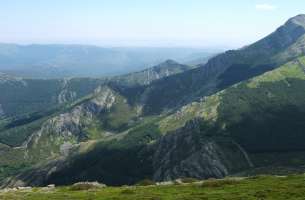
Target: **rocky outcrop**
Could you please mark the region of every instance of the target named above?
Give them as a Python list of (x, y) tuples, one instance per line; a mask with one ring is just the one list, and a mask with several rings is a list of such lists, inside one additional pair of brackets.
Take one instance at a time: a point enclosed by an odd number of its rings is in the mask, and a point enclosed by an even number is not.
[(87, 182), (80, 182), (74, 183), (71, 187), (72, 190), (81, 190), (96, 189), (102, 188), (106, 187), (106, 185), (98, 182), (97, 181), (91, 182), (85, 181)]
[(72, 111), (65, 113), (59, 115), (49, 120), (48, 121), (43, 128), (45, 130), (42, 132), (51, 132), (62, 135), (67, 136), (75, 135), (78, 136), (82, 133), (82, 128), (90, 123), (94, 116), (98, 114), (104, 110), (111, 108), (116, 98), (114, 93), (111, 89), (107, 87), (103, 87), (98, 89), (95, 93), (96, 96), (90, 100), (80, 105), (75, 107)]
[(200, 129), (200, 120), (196, 119), (187, 123), (185, 127), (165, 136), (158, 142), (156, 151), (154, 157), (154, 180), (161, 181), (174, 180), (181, 177), (190, 177), (202, 179), (213, 177), (217, 178), (221, 178), (233, 172), (247, 169), (252, 166), (251, 162), (246, 154), (239, 145), (234, 142), (231, 138), (223, 137), (214, 137), (205, 136)]
[(58, 103), (60, 104), (65, 103), (71, 101), (75, 99), (77, 95), (75, 91), (70, 91), (68, 88), (69, 83), (69, 79), (63, 79), (62, 82), (62, 89), (58, 96)]
[(94, 97), (88, 100), (81, 104), (76, 106), (68, 112), (63, 113), (53, 117), (44, 122), (39, 130), (33, 133), (28, 139), (20, 148), (25, 149), (25, 157), (31, 159), (35, 158), (32, 154), (35, 154), (36, 158), (42, 158), (50, 156), (62, 155), (63, 156), (68, 156), (72, 147), (80, 142), (88, 139), (88, 136), (84, 130), (87, 127), (91, 124), (96, 116), (102, 112), (106, 110), (111, 108), (116, 99), (115, 93), (111, 89), (107, 87), (101, 87), (95, 92)]

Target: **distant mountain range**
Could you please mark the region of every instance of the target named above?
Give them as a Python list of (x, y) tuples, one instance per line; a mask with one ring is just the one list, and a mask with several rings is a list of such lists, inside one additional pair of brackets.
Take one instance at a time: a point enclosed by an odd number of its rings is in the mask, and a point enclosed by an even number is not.
[(172, 60), (168, 60), (151, 68), (136, 72), (110, 78), (107, 77), (103, 78), (88, 78), (44, 79), (31, 79), (12, 76), (2, 73), (0, 75), (0, 89), (3, 95), (0, 96), (0, 104), (2, 108), (2, 113), (7, 117), (19, 118), (21, 116), (25, 116), (32, 113), (51, 109), (63, 104), (77, 100), (91, 94), (99, 86), (104, 84), (115, 85), (119, 87), (129, 88), (140, 87), (147, 85), (156, 80), (175, 74), (181, 73), (196, 67), (180, 64)]
[(265, 173), (305, 172), (305, 158), (304, 132), (305, 106), (305, 15), (299, 15), (292, 18), (270, 35), (255, 43), (241, 49), (228, 51), (211, 58), (208, 62), (195, 66), (184, 65), (170, 60), (146, 70), (110, 78), (96, 79), (89, 78), (83, 79), (36, 80), (15, 78), (2, 74), (0, 81), (0, 109), (1, 116), (0, 125), (0, 177), (2, 187), (24, 185), (38, 186), (51, 184), (64, 185), (82, 181), (99, 181), (111, 185), (133, 184), (143, 179), (152, 179), (156, 181), (172, 180), (183, 177), (204, 178), (218, 178), (230, 175), (241, 175)]
[(168, 59), (174, 59), (184, 63), (199, 64), (197, 60), (200, 59), (205, 61), (217, 52), (216, 50), (189, 48), (108, 48), (103, 48), (95, 46), (77, 45), (28, 45), (4, 44), (0, 44), (0, 71), (12, 75), (30, 78), (53, 78), (76, 77), (101, 77), (117, 75), (142, 70), (151, 67)]

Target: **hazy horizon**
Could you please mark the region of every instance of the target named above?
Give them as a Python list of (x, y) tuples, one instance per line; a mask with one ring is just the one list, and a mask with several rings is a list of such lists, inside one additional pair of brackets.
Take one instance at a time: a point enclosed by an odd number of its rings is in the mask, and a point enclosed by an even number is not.
[(1, 42), (0, 40), (0, 44), (24, 46), (33, 46), (37, 45), (46, 46), (50, 45), (50, 46), (54, 45), (54, 46), (58, 45), (77, 46), (89, 46), (110, 49), (160, 49), (196, 49), (205, 51), (216, 51), (216, 50), (220, 51), (225, 50), (229, 48), (234, 48), (232, 47), (223, 45), (215, 46), (202, 46), (182, 45), (178, 45), (180, 44), (174, 45), (163, 45), (149, 44), (149, 43), (141, 45), (135, 45), (133, 46), (132, 44), (128, 45), (124, 45), (124, 43), (119, 43), (118, 45), (112, 44), (105, 44), (91, 43), (71, 42), (64, 42), (66, 41), (58, 42)]
[(59, 0), (38, 2), (33, 0), (24, 1), (12, 0), (3, 0), (0, 9), (0, 16), (4, 19), (0, 23), (1, 30), (0, 43), (35, 44), (82, 44), (109, 47), (179, 47), (212, 48), (238, 48), (249, 44), (267, 35), (281, 25), (289, 18), (302, 13), (305, 1), (297, 0), (292, 4), (288, 2), (271, 0), (267, 1), (246, 1), (238, 0), (233, 3), (217, 0), (212, 2), (195, 0), (186, 1), (182, 0), (173, 1), (169, 0), (162, 1), (158, 0), (153, 1), (125, 0), (102, 1), (94, 0), (86, 1), (76, 0), (72, 2)]

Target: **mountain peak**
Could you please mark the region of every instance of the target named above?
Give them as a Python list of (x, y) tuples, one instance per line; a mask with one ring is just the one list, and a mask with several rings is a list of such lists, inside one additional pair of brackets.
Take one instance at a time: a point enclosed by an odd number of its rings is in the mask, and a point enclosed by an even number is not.
[(181, 65), (180, 63), (176, 62), (177, 61), (170, 59), (168, 59), (163, 62), (153, 67), (155, 69), (163, 69), (167, 68), (166, 69), (173, 66)]
[(180, 64), (174, 60), (170, 59), (167, 60), (160, 64), (169, 64), (167, 65)]
[(286, 25), (293, 24), (299, 26), (301, 26), (305, 28), (305, 14), (300, 14), (296, 16), (289, 19), (286, 23)]

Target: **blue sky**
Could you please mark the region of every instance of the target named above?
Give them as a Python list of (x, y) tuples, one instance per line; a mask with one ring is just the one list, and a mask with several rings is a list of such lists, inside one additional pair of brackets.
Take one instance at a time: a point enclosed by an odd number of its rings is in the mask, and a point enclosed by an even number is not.
[(0, 0), (0, 42), (27, 43), (66, 43), (93, 44), (105, 46), (185, 46), (208, 47), (239, 47), (250, 43), (272, 32), (289, 18), (301, 13), (305, 13), (305, 0), (289, 0), (230, 0), (123, 0)]

